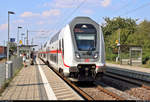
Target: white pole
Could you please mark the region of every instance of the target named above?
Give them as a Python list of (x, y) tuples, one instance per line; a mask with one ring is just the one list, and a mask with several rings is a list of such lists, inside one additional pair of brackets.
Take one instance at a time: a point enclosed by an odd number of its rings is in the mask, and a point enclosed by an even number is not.
[(8, 13), (8, 36), (7, 49), (7, 61), (9, 61), (9, 11)]

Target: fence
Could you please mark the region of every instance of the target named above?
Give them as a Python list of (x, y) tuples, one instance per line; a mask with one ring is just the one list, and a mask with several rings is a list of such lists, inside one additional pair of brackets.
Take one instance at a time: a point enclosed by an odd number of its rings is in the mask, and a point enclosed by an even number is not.
[(0, 65), (0, 87), (1, 89), (1, 85), (4, 83), (6, 75), (6, 65), (7, 64), (3, 63), (1, 64)]
[(7, 64), (9, 63), (1, 63), (0, 66), (0, 89), (1, 87), (8, 78), (12, 78), (14, 75), (17, 69), (21, 68), (23, 60), (22, 61), (22, 57), (16, 58), (18, 57), (14, 58), (16, 57), (12, 58), (10, 62), (12, 63)]

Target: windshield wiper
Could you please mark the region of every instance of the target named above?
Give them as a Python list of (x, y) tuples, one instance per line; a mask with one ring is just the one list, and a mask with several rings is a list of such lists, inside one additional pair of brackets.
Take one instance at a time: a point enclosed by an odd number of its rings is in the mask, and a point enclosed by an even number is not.
[(87, 52), (88, 55), (92, 55), (92, 51), (93, 47), (91, 46), (90, 46), (88, 51)]

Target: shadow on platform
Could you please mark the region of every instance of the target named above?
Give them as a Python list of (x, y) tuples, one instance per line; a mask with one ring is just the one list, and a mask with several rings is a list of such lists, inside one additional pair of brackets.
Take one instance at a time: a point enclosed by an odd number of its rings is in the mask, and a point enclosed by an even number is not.
[(37, 85), (44, 85), (44, 83), (33, 83), (31, 84), (18, 84), (15, 86), (24, 86)]

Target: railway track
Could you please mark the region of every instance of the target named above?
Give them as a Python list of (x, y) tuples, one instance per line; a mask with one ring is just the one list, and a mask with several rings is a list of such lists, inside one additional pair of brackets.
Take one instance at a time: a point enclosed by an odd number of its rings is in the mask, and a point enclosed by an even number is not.
[(88, 84), (83, 83), (87, 86), (84, 87), (79, 85), (79, 87), (87, 93), (92, 97), (95, 99), (93, 100), (126, 100), (126, 98), (124, 98), (121, 96), (116, 94), (116, 90), (113, 92), (107, 89), (102, 85), (99, 84), (99, 82), (93, 82), (93, 85), (88, 86)]
[(99, 85), (97, 85), (99, 84), (95, 82), (95, 83), (97, 86), (98, 90), (102, 91), (106, 93), (111, 96), (117, 100), (126, 100), (126, 99), (118, 95), (117, 94), (110, 91), (106, 89)]
[(121, 76), (122, 75), (118, 75), (110, 73), (105, 73), (106, 76), (109, 76), (114, 78), (117, 79), (124, 81), (129, 83), (134, 84), (138, 86), (142, 87), (148, 90), (150, 90), (150, 83), (139, 80), (133, 78)]
[(62, 75), (56, 70), (49, 65), (40, 58), (44, 63), (48, 65), (48, 67), (52, 70), (62, 79), (72, 88), (84, 99), (87, 100), (95, 100), (87, 94), (79, 88), (72, 83), (70, 82), (72, 81), (70, 81)]
[[(49, 68), (50, 68), (60, 77), (70, 86), (72, 87), (70, 88), (72, 88), (86, 100), (96, 100), (98, 99), (96, 99), (90, 95), (89, 96), (88, 92), (85, 91), (87, 90), (82, 90), (82, 88), (80, 88), (73, 83), (65, 77), (62, 75), (56, 70), (49, 65), (48, 64)], [(106, 99), (105, 100), (109, 99), (110, 97), (110, 100), (125, 100), (125, 98), (121, 97), (118, 95), (106, 89), (99, 85), (98, 86), (98, 82), (97, 84), (96, 82), (92, 84), (96, 85), (96, 88), (99, 93), (103, 93), (104, 96), (105, 94)], [(103, 98), (100, 99), (100, 97), (98, 100), (103, 100)], [(46, 65), (48, 63), (46, 63), (41, 59)]]
[[(130, 90), (130, 89), (126, 91), (121, 90), (116, 87), (116, 86), (114, 87), (109, 84), (108, 83), (106, 88), (105, 87), (107, 85), (104, 85), (104, 86), (99, 84), (99, 82), (94, 82), (93, 85), (97, 86), (93, 88), (88, 87), (90, 88), (84, 88), (80, 87), (77, 85), (76, 85), (69, 80), (58, 72), (53, 68), (48, 65), (49, 67), (50, 68), (59, 76), (72, 88), (79, 94), (84, 98), (82, 99), (89, 100), (133, 100), (150, 99), (149, 94), (148, 94), (149, 96), (142, 96), (140, 91), (139, 94), (135, 93), (134, 90)], [(124, 83), (128, 83), (133, 84), (141, 88), (144, 88), (142, 89), (144, 93), (145, 92), (146, 92), (147, 89), (149, 93), (150, 93), (150, 89), (149, 85), (146, 83), (141, 82), (138, 80), (133, 79), (122, 76), (117, 75), (115, 74), (109, 73), (105, 73), (105, 76), (113, 78), (117, 80), (120, 80), (124, 82)], [(100, 84), (104, 84), (102, 79), (101, 81), (102, 83)], [(111, 83), (111, 79), (109, 82)], [(144, 91), (143, 89), (146, 89)], [(109, 88), (107, 88), (108, 87), (109, 85)], [(118, 83), (117, 81), (116, 83)], [(94, 90), (96, 91), (93, 91)]]
[[(106, 84), (102, 82), (104, 81), (102, 80), (99, 82), (98, 81), (93, 83), (96, 87), (92, 88), (88, 87), (90, 88), (83, 88), (77, 85), (76, 85), (69, 80), (58, 72), (58, 71), (48, 65), (49, 67), (50, 68), (60, 77), (72, 88), (86, 100), (110, 100), (108, 99), (113, 100), (135, 100), (146, 99), (150, 99), (149, 96), (143, 97), (145, 96), (141, 96), (133, 92), (135, 91), (130, 89), (126, 91), (125, 91), (120, 88), (117, 88), (117, 85), (116, 86), (112, 86), (109, 84), (113, 81), (111, 80), (109, 80), (107, 85), (100, 85), (103, 84)], [(118, 81), (115, 82), (118, 83), (119, 80), (122, 81), (127, 84), (127, 83), (129, 84), (133, 84), (134, 86), (132, 87), (138, 86), (138, 88), (142, 88), (142, 90), (147, 90), (148, 90), (149, 94), (150, 92), (150, 86), (145, 82), (133, 79), (118, 75), (110, 73), (105, 73), (105, 76), (112, 78), (113, 78)], [(93, 90), (95, 90), (96, 93), (95, 94)], [(106, 88), (104, 87), (107, 86)], [(104, 96), (102, 97), (99, 96)], [(100, 84), (98, 83), (100, 83), (102, 83)], [(145, 92), (147, 91), (143, 91)], [(127, 86), (128, 88), (128, 85)], [(107, 88), (108, 87), (110, 88)], [(91, 93), (93, 94), (90, 94)]]
[[(107, 81), (107, 78), (103, 80), (105, 82), (110, 85), (111, 84), (115, 84), (115, 85), (111, 85), (118, 89), (132, 96), (138, 98), (136, 99), (145, 100), (150, 100), (150, 83), (149, 83), (145, 81), (139, 80), (124, 76), (118, 75), (111, 73), (105, 73), (105, 76), (110, 78)], [(110, 82), (111, 79), (111, 83), (107, 83)], [(117, 86), (116, 83), (118, 84)]]

